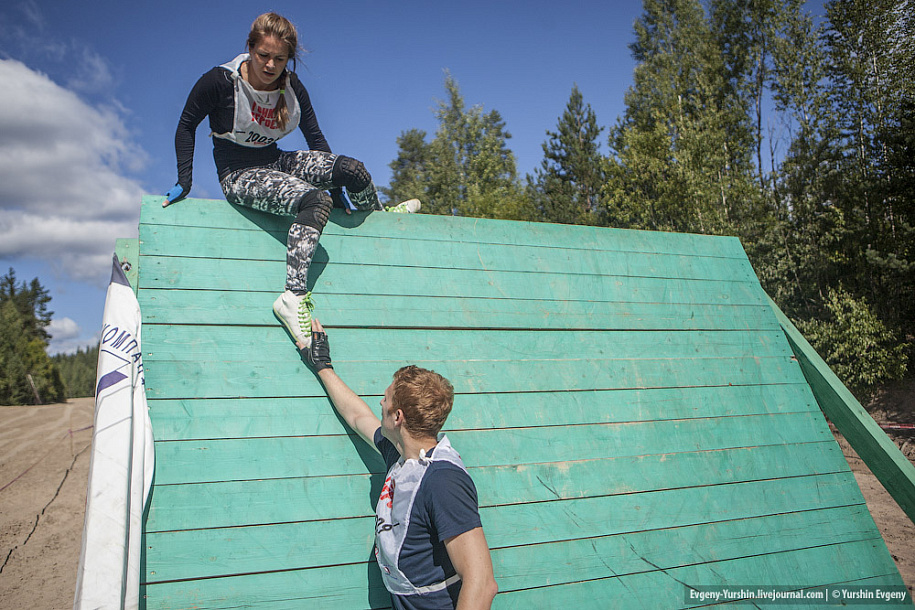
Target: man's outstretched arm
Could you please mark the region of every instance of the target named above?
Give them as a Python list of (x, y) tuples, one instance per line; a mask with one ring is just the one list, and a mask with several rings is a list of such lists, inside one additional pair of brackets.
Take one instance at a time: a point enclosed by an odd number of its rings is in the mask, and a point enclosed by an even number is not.
[(312, 346), (303, 352), (306, 362), (315, 370), (335, 408), (350, 428), (357, 432), (372, 448), (377, 450), (374, 443), (374, 434), (381, 424), (379, 419), (367, 404), (350, 388), (343, 381), (332, 368), (327, 336), (319, 321), (315, 319), (313, 323)]

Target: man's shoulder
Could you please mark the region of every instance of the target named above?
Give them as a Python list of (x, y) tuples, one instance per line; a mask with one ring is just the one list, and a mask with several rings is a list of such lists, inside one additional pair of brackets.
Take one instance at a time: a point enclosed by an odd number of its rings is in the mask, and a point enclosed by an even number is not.
[(464, 468), (448, 460), (433, 460), (429, 466), (429, 472), (443, 472), (450, 473), (455, 475), (459, 474), (469, 478), (470, 476)]
[(436, 460), (430, 464), (422, 483), (425, 492), (432, 494), (444, 494), (451, 495), (456, 493), (463, 494), (469, 492), (475, 497), (476, 489), (470, 474), (463, 468), (451, 462), (443, 460)]
[(468, 472), (459, 466), (448, 461), (434, 461), (422, 481), (415, 506), (422, 506), (429, 519), (429, 524), (434, 526), (437, 539), (443, 543), (445, 539), (456, 536), (481, 525), (479, 511), (477, 490)]

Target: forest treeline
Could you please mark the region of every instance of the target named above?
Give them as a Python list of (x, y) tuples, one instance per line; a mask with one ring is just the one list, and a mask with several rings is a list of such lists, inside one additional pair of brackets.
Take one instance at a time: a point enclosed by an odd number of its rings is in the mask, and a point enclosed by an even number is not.
[(886, 0), (833, 0), (826, 3), (824, 20), (816, 21), (799, 0), (644, 0), (630, 48), (637, 65), (625, 99), (625, 113), (612, 125), (602, 126), (576, 85), (554, 129), (546, 131), (541, 164), (532, 175), (519, 178), (505, 123), (498, 111), (466, 106), (455, 78), (445, 74), (445, 98), (435, 111), (439, 126), (433, 136), (415, 128), (400, 134), (390, 187), (383, 192), (391, 201), (420, 197), (429, 213), (739, 236), (764, 288), (844, 381), (861, 396), (880, 382), (904, 376), (915, 345), (915, 17), (911, 2)]
[(24, 405), (56, 403), (74, 397), (94, 395), (98, 350), (98, 346), (66, 355), (47, 356), (47, 348), (51, 337), (48, 331), (53, 313), (47, 309), (52, 298), (36, 277), (29, 282), (18, 282), (14, 269), (10, 268), (7, 274), (0, 278), (0, 405)]
[[(580, 89), (573, 87), (567, 104), (543, 143), (543, 159), (533, 175), (519, 176), (506, 125), (498, 111), (466, 105), (455, 78), (445, 75), (445, 98), (436, 110), (438, 125), (435, 135), (414, 129), (401, 133), (387, 197), (393, 201), (421, 197), (425, 211), (440, 214), (739, 236), (766, 292), (797, 325), (844, 382), (863, 398), (875, 385), (904, 376), (915, 349), (915, 12), (907, 0), (829, 0), (822, 21), (815, 20), (800, 0), (645, 0), (630, 48), (636, 64), (623, 115), (610, 125), (601, 125)], [(52, 358), (47, 355), (50, 296), (37, 279), (18, 283), (12, 269), (0, 281), (0, 404), (31, 404), (93, 394), (98, 348)]]

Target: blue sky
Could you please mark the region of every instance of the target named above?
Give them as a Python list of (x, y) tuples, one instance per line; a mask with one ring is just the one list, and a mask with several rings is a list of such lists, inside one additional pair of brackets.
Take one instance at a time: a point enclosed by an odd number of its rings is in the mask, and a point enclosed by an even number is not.
[[(298, 25), (301, 44), (309, 51), (296, 69), (309, 91), (322, 128), (334, 151), (357, 157), (367, 165), (379, 186), (388, 184), (398, 134), (415, 127), (433, 134), (437, 125), (432, 111), (444, 96), (444, 70), (457, 78), (466, 103), (500, 111), (507, 125), (520, 174), (531, 173), (540, 163), (546, 130), (554, 128), (576, 82), (602, 125), (611, 125), (623, 111), (623, 99), (634, 65), (627, 47), (642, 4), (636, 0), (618, 2), (472, 1), (442, 3), (406, 1), (288, 2), (138, 2), (38, 0), (11, 0), (0, 7), (0, 78), (5, 84), (7, 106), (0, 115), (0, 271), (13, 267), (20, 281), (37, 277), (52, 295), (52, 354), (97, 342), (115, 238), (136, 236), (141, 195), (165, 193), (176, 181), (173, 133), (188, 92), (200, 74), (242, 52), (250, 23), (261, 11), (276, 10)], [(198, 132), (193, 197), (221, 197), (204, 121)], [(305, 147), (299, 132), (280, 142), (285, 150)]]

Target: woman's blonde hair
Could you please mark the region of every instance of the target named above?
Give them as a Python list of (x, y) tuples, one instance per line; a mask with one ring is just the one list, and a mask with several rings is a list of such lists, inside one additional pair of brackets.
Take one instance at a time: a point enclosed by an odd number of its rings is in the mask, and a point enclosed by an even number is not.
[[(298, 37), (296, 28), (289, 20), (274, 12), (269, 12), (259, 15), (253, 22), (247, 40), (247, 47), (249, 52), (266, 37), (271, 36), (285, 43), (288, 48), (289, 59), (293, 64), (294, 70), (299, 52)], [(279, 86), (282, 92), (275, 107), (277, 122), (284, 129), (289, 119), (289, 111), (285, 99), (285, 87), (288, 82), (288, 75), (282, 75), (284, 82)]]

